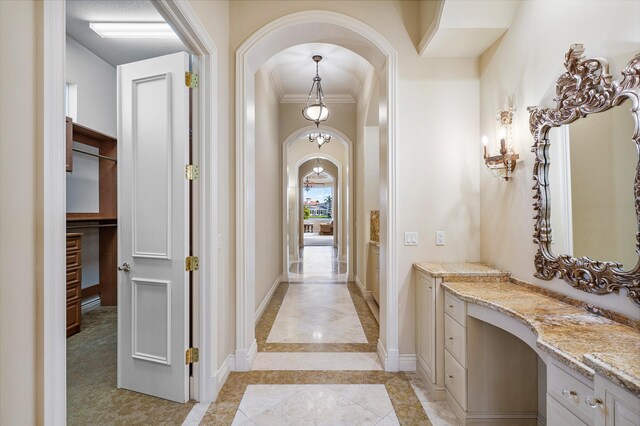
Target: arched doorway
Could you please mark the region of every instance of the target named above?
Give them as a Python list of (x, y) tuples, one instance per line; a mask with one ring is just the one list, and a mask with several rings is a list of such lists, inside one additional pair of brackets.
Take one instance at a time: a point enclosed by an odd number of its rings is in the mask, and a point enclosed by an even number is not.
[(333, 12), (321, 11), (307, 11), (289, 15), (273, 21), (263, 27), (246, 40), (237, 51), (236, 72), (237, 79), (236, 104), (237, 237), (236, 252), (236, 369), (242, 371), (250, 370), (257, 351), (255, 336), (255, 224), (255, 209), (253, 197), (255, 190), (255, 72), (273, 55), (292, 46), (305, 43), (326, 43), (339, 45), (356, 53), (369, 62), (378, 73), (380, 84), (379, 106), (381, 165), (381, 203), (380, 207), (381, 225), (381, 247), (380, 284), (381, 292), (380, 337), (378, 344), (378, 352), (386, 371), (398, 371), (398, 301), (396, 272), (395, 165), (395, 130), (397, 55), (390, 43), (375, 30), (362, 22), (348, 16)]

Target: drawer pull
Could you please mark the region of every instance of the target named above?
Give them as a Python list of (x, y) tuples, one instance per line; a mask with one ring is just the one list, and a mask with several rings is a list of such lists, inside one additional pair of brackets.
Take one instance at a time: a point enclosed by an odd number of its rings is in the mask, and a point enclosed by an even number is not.
[(448, 340), (452, 341), (453, 339), (453, 337), (448, 337)]
[(596, 398), (592, 396), (587, 396), (589, 397), (585, 398), (585, 403), (590, 407), (595, 409), (596, 408), (601, 405), (602, 405), (603, 401), (599, 398)]
[(562, 391), (562, 395), (566, 397), (568, 396), (569, 397), (576, 398), (577, 396), (578, 395), (576, 391), (572, 390), (565, 389)]
[(452, 375), (448, 375), (448, 378), (452, 379), (455, 377)]
[(454, 308), (454, 306), (450, 304), (450, 305), (447, 306), (452, 309)]

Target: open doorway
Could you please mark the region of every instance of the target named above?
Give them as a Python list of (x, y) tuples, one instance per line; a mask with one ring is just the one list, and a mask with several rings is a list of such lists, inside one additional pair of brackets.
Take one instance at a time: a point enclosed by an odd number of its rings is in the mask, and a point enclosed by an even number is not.
[(308, 174), (302, 179), (303, 199), (302, 211), (300, 213), (303, 218), (303, 247), (312, 246), (337, 246), (336, 235), (335, 237), (334, 229), (336, 222), (333, 216), (333, 205), (335, 182), (333, 176), (324, 171), (318, 173), (314, 171)]
[(191, 88), (186, 85), (192, 63), (190, 53), (150, 1), (97, 2), (67, 0), (66, 5), (66, 84), (65, 88), (67, 136), (66, 216), (67, 220), (66, 268), (67, 272), (67, 424), (128, 423), (127, 406), (134, 405), (146, 416), (149, 421), (181, 423), (193, 404), (175, 404), (189, 401), (189, 375), (192, 366), (184, 363), (185, 351), (192, 343), (193, 268), (185, 268), (185, 262), (193, 253), (191, 180), (185, 180), (184, 166), (192, 162), (192, 115)]

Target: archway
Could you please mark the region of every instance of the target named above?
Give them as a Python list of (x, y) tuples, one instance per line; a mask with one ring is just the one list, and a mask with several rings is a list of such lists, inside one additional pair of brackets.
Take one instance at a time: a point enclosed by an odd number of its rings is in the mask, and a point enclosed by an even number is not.
[(306, 11), (285, 16), (275, 20), (258, 30), (243, 43), (236, 53), (236, 171), (237, 185), (236, 304), (236, 370), (245, 371), (250, 369), (257, 353), (255, 334), (255, 202), (255, 72), (273, 55), (292, 46), (305, 43), (326, 43), (339, 45), (358, 54), (369, 62), (378, 73), (380, 84), (380, 101), (379, 108), (381, 163), (380, 171), (381, 181), (381, 248), (380, 283), (381, 291), (380, 338), (378, 345), (378, 353), (386, 371), (398, 371), (398, 301), (396, 272), (397, 264), (396, 258), (395, 145), (397, 54), (391, 44), (374, 29), (358, 20), (339, 13), (324, 11)]

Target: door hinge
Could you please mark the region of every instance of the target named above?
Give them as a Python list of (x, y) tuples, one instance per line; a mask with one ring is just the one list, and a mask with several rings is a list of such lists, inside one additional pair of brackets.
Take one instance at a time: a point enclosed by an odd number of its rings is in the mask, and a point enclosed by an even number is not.
[(199, 361), (199, 349), (197, 348), (188, 348), (185, 355), (185, 361), (187, 365), (190, 364), (195, 363)]
[(185, 178), (188, 180), (194, 180), (198, 178), (199, 176), (199, 167), (196, 165), (187, 164), (185, 168)]
[(185, 83), (188, 88), (197, 88), (198, 86), (198, 80), (199, 82), (198, 74), (190, 72), (186, 71), (188, 72), (185, 72)]
[(197, 271), (199, 268), (199, 258), (195, 256), (187, 256), (185, 260), (185, 270), (188, 272)]

